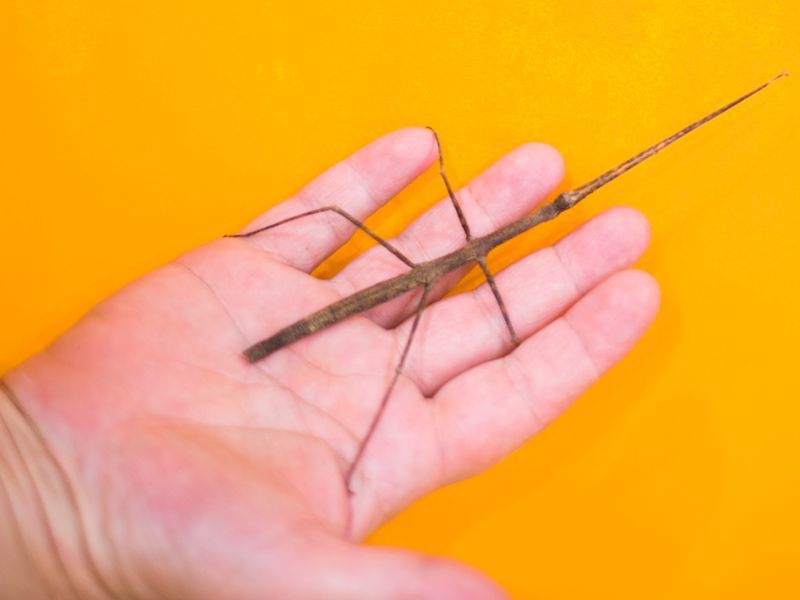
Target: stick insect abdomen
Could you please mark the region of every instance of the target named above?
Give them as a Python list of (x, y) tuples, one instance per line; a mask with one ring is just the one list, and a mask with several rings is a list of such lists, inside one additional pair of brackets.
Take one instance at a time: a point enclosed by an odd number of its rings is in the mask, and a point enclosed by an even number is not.
[(247, 360), (253, 363), (286, 346), (342, 320), (392, 299), (408, 291), (426, 284), (425, 271), (429, 269), (424, 264), (418, 266), (407, 272), (364, 289), (329, 305), (310, 315), (282, 329), (273, 335), (248, 348), (244, 353)]

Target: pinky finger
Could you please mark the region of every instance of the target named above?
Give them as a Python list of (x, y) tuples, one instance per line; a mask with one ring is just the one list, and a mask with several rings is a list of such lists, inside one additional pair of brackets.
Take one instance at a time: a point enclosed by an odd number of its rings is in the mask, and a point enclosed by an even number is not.
[(567, 408), (575, 398), (629, 351), (654, 319), (659, 303), (659, 289), (653, 278), (641, 271), (624, 271), (613, 276), (595, 288), (573, 306), (566, 314), (535, 334), (509, 355), (474, 368), (451, 381), (440, 390), (433, 405), (443, 460), (442, 469), (443, 483), (464, 478), (496, 462), (534, 435)]

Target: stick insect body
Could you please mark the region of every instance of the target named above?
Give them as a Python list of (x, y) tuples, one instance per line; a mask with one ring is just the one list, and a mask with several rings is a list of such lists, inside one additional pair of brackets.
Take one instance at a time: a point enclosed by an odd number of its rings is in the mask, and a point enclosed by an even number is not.
[(296, 219), (324, 212), (335, 212), (363, 231), (409, 267), (407, 272), (371, 286), (344, 298), (288, 326), (245, 350), (243, 355), (252, 364), (282, 348), (327, 327), (419, 287), (423, 289), (406, 343), (389, 384), (345, 476), (345, 480), (349, 490), (352, 477), (383, 413), (403, 368), (431, 288), (441, 277), (466, 265), (477, 264), (484, 274), (501, 312), (512, 342), (516, 345), (520, 343), (496, 283), (486, 264), (486, 257), (491, 250), (542, 223), (553, 219), (605, 185), (687, 134), (759, 92), (788, 73), (783, 72), (776, 77), (637, 154), (582, 186), (563, 193), (526, 216), (484, 236), (474, 238), (465, 217), (447, 177), (438, 136), (433, 132), (437, 144), (440, 173), (466, 238), (466, 244), (461, 248), (431, 261), (415, 263), (390, 243), (379, 236), (350, 214), (335, 206), (326, 207), (306, 212), (252, 231), (227, 237), (249, 237)]

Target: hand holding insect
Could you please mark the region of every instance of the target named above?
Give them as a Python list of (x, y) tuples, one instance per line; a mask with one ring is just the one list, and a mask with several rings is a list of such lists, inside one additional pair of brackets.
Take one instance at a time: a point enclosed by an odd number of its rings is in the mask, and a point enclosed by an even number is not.
[(678, 131), (576, 189), (566, 192), (529, 214), (475, 239), (459, 202), (446, 175), (440, 142), (436, 133), (432, 130), (436, 144), (441, 175), (466, 240), (464, 247), (423, 263), (415, 263), (389, 242), (381, 238), (353, 216), (336, 206), (318, 208), (230, 237), (248, 238), (303, 217), (329, 212), (340, 215), (362, 230), (411, 269), (407, 272), (354, 293), (290, 325), (247, 349), (244, 354), (248, 362), (255, 363), (287, 345), (356, 314), (388, 301), (416, 287), (423, 287), (406, 343), (395, 368), (394, 375), (385, 392), (366, 433), (362, 438), (357, 453), (351, 462), (345, 478), (349, 489), (352, 477), (389, 401), (391, 394), (401, 375), (423, 311), (430, 296), (430, 290), (440, 279), (465, 265), (475, 263), (481, 268), (514, 345), (518, 346), (520, 342), (502, 295), (486, 263), (488, 253), (501, 244), (542, 223), (553, 219), (599, 189), (689, 133), (764, 89), (775, 81), (787, 75), (783, 72), (774, 78)]
[[(45, 587), (59, 597), (190, 597), (197, 598), (420, 597), (497, 598), (503, 595), (491, 582), (465, 566), (404, 551), (361, 546), (358, 542), (392, 515), (432, 489), (483, 470), (540, 430), (631, 347), (655, 316), (658, 288), (648, 275), (628, 269), (645, 249), (649, 234), (646, 220), (633, 209), (610, 209), (550, 247), (541, 249), (496, 275), (503, 311), (490, 285), (437, 302), (421, 314), (417, 307), (442, 296), (471, 264), (466, 260), (434, 281), (421, 281), (383, 304), (288, 345), (253, 364), (242, 359), (241, 350), (318, 310), (414, 268), (381, 245), (365, 253), (328, 282), (312, 277), (309, 272), (354, 233), (354, 221), (327, 210), (243, 239), (217, 239), (135, 282), (100, 305), (50, 348), (8, 374), (0, 391), (0, 418), (14, 446), (0, 444), (4, 464), (36, 465), (37, 477), (48, 482), (43, 502), (58, 518), (48, 522), (52, 544), (41, 544), (36, 528), (23, 528), (28, 547), (43, 548), (37, 568)], [(437, 146), (430, 130), (412, 127), (384, 136), (317, 178), (293, 198), (267, 212), (247, 232), (334, 204), (358, 223), (437, 160)], [(505, 230), (543, 201), (562, 178), (563, 166), (555, 150), (532, 143), (513, 151), (455, 195), (474, 242)], [(416, 266), (459, 253), (466, 235), (448, 197), (387, 243)], [(39, 518), (36, 501), (24, 488), (10, 491), (16, 521)], [(414, 328), (417, 333), (389, 402), (385, 393)], [(509, 323), (521, 344), (511, 344)]]

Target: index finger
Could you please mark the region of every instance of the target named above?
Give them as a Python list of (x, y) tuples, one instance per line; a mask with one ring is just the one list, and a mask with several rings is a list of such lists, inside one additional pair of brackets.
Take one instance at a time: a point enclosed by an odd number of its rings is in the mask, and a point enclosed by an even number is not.
[[(301, 189), (297, 194), (261, 215), (244, 228), (243, 232), (255, 230), (299, 214), (329, 206), (336, 206), (362, 221), (398, 193), (429, 167), (437, 157), (434, 136), (428, 129), (420, 127), (407, 127), (387, 134), (357, 151), (348, 158), (328, 169)], [(276, 258), (305, 272), (310, 272), (352, 236), (357, 228), (340, 215), (332, 212), (324, 212), (297, 219), (248, 238), (242, 238), (243, 243), (253, 243)]]

